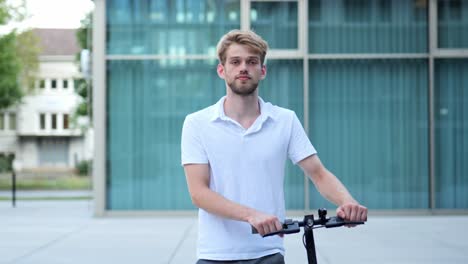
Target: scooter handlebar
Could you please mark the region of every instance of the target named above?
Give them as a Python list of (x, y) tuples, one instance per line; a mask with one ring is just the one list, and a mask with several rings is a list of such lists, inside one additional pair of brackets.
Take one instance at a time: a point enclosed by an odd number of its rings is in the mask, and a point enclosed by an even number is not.
[[(328, 218), (322, 217), (313, 221), (313, 224), (309, 223), (304, 223), (304, 221), (299, 221), (290, 219), (286, 219), (282, 224), (283, 229), (281, 230), (269, 233), (262, 236), (265, 237), (282, 234), (291, 234), (300, 232), (300, 227), (304, 227), (305, 224), (312, 228), (320, 228), (318, 227), (332, 228), (349, 225), (357, 225), (364, 224), (364, 221), (347, 221), (337, 216)], [(252, 234), (258, 234), (258, 230), (252, 226)]]

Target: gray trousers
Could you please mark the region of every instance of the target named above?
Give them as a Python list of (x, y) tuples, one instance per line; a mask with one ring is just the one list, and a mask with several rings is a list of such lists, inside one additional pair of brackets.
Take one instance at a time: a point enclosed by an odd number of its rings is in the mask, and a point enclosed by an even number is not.
[(277, 254), (268, 255), (257, 259), (241, 260), (225, 261), (207, 260), (201, 259), (196, 262), (196, 264), (284, 264), (284, 256), (279, 253), (275, 253)]

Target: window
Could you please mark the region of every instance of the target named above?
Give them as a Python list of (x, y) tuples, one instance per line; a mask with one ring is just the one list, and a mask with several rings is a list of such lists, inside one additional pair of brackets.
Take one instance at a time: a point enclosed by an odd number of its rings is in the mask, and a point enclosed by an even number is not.
[(2, 113), (0, 113), (0, 130), (4, 130), (5, 129), (4, 120), (5, 122), (4, 114)]
[(51, 82), (51, 87), (52, 89), (56, 89), (57, 87), (57, 80), (56, 79), (52, 79)]
[(414, 20), (419, 22), (423, 22), (427, 19), (427, 15), (428, 5), (427, 0), (413, 0), (413, 16)]
[(436, 208), (450, 209), (461, 208), (468, 208), (468, 166), (465, 164), (468, 159), (468, 126), (466, 121), (468, 116), (468, 96), (467, 89), (468, 77), (465, 72), (468, 72), (468, 58), (461, 59), (446, 58), (435, 60), (434, 114), (435, 128), (435, 188)]
[(461, 0), (450, 0), (442, 1), (438, 0), (438, 10), (439, 20), (442, 21), (456, 21), (460, 20), (462, 16), (461, 17), (462, 7)]
[(347, 22), (360, 23), (365, 22), (369, 22), (371, 19), (371, 3), (367, 0), (346, 0), (344, 3), (345, 17), (345, 21)]
[(66, 80), (63, 80), (63, 88), (66, 89), (68, 88), (68, 80), (64, 79)]
[(64, 114), (63, 117), (63, 127), (64, 129), (68, 129), (69, 127), (69, 116), (68, 114)]
[[(429, 199), (428, 162), (428, 116), (426, 112), (428, 108), (427, 73), (429, 67), (426, 59), (409, 59), (351, 60), (311, 60), (309, 67), (310, 134), (317, 149), (329, 149), (329, 153), (322, 153), (321, 159), (325, 163), (336, 160), (337, 167), (332, 168), (337, 175), (347, 175), (352, 181), (367, 187), (354, 190), (353, 194), (371, 208), (427, 208)], [(313, 208), (327, 202), (310, 188), (310, 203)], [(367, 165), (358, 165), (357, 160), (353, 160), (353, 156), (369, 161)], [(376, 179), (372, 171), (378, 171), (381, 178)], [(339, 157), (334, 155), (338, 150), (345, 155)], [(397, 173), (391, 172), (398, 163)], [(386, 155), (372, 155), (380, 151)], [(363, 148), (359, 150), (355, 147), (361, 144)], [(384, 142), (382, 138), (390, 139)], [(348, 136), (354, 140), (348, 140)]]
[(468, 2), (459, 0), (437, 0), (438, 5), (437, 9), (438, 15), (438, 48), (447, 49), (468, 49), (468, 36), (466, 33), (468, 29), (468, 19), (466, 19), (466, 11), (468, 11)]
[[(176, 1), (109, 1), (108, 8), (107, 23), (109, 32), (107, 37), (108, 43), (107, 50), (108, 54), (166, 54), (170, 53), (175, 55), (194, 54), (215, 54), (215, 47), (221, 32), (234, 28), (240, 28), (240, 0), (219, 1), (207, 0), (197, 1), (180, 0)], [(138, 28), (135, 32), (132, 28)]]
[(377, 2), (377, 21), (380, 22), (389, 22), (391, 21), (392, 13), (392, 8), (391, 1), (385, 0), (381, 0)]
[(57, 129), (57, 114), (52, 114), (51, 117), (51, 127), (53, 130)]
[(45, 87), (45, 80), (43, 79), (42, 78), (39, 82), (39, 88), (44, 89)]
[(312, 1), (309, 1), (308, 5), (309, 9), (309, 22), (317, 22), (321, 20), (322, 7), (322, 3), (321, 0), (316, 0)]
[(46, 114), (42, 113), (41, 112), (39, 120), (40, 122), (40, 129), (43, 130), (46, 128), (45, 115)]
[(264, 37), (272, 49), (299, 49), (298, 36), (298, 2), (252, 2), (251, 5), (250, 19), (251, 27), (257, 33)]
[(9, 116), (9, 129), (12, 130), (16, 130), (16, 113), (10, 113)]
[(320, 23), (309, 23), (308, 43), (310, 53), (320, 54), (355, 53), (373, 54), (384, 53), (428, 53), (428, 21), (427, 17), (428, 9), (427, 1), (421, 0), (415, 0), (411, 1), (405, 0), (335, 0), (327, 2), (323, 1), (322, 16)]

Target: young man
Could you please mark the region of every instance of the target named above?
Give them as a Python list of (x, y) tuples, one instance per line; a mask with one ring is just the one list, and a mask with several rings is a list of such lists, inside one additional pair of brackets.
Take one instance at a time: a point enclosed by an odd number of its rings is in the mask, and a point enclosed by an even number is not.
[(323, 196), (338, 205), (337, 215), (350, 221), (365, 221), (367, 217), (367, 209), (356, 202), (339, 180), (323, 166), (297, 117), (294, 112), (265, 102), (258, 95), (258, 83), (265, 78), (267, 71), (264, 63), (268, 45), (262, 38), (251, 31), (233, 30), (222, 37), (217, 47), (219, 62), (216, 73), (226, 82), (226, 96), (220, 99), (216, 104), (187, 116), (183, 126), (181, 147), (183, 164), (189, 191), (193, 202), (199, 209), (198, 263), (219, 263), (219, 261), (239, 261), (239, 263), (284, 263), (283, 237), (277, 236), (263, 238), (257, 234), (251, 234), (251, 225), (255, 227), (261, 235), (282, 229), (281, 222), (285, 217), (284, 192), (283, 188), (285, 164), (287, 158), (298, 164), (309, 177)]

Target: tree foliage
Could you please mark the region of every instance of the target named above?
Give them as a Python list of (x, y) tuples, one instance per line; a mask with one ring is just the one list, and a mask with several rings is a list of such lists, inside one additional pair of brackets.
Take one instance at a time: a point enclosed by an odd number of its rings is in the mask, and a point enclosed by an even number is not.
[[(75, 90), (79, 96), (84, 99), (82, 103), (78, 106), (75, 112), (75, 117), (84, 116), (88, 116), (91, 120), (92, 111), (91, 107), (91, 103), (92, 89), (91, 82), (83, 78), (76, 80), (75, 85)], [(81, 49), (87, 49), (92, 52), (91, 38), (92, 30), (92, 13), (88, 13), (85, 18), (81, 20), (81, 27), (77, 30), (76, 35), (78, 43)], [(80, 63), (81, 59), (79, 52), (76, 57), (77, 63)]]
[(19, 77), (20, 86), (29, 90), (33, 88), (39, 66), (39, 62), (38, 58), (40, 53), (39, 40), (36, 34), (31, 30), (21, 32), (21, 33), (17, 35), (17, 40), (16, 53), (20, 62), (21, 69)]
[[(7, 108), (19, 102), (27, 89), (32, 87), (38, 67), (38, 56), (40, 51), (38, 47), (38, 41), (31, 30), (18, 33), (16, 29), (10, 32), (10, 33), (0, 36), (0, 109)], [(16, 5), (10, 5), (7, 0), (0, 0), (0, 25), (5, 25), (11, 21), (22, 21), (26, 16), (25, 1), (15, 1)]]
[(18, 0), (14, 1), (0, 0), (0, 25), (2, 25), (6, 24), (11, 21), (14, 21), (19, 22), (23, 20), (27, 17), (26, 2), (26, 0)]
[(0, 37), (0, 105), (0, 109), (6, 108), (14, 104), (20, 100), (23, 94), (20, 88), (18, 81), (18, 76), (20, 72), (20, 62), (16, 54), (16, 34), (13, 32), (6, 35)]
[(81, 25), (76, 34), (78, 42), (81, 48), (85, 49), (89, 49), (92, 50), (92, 44), (90, 36), (91, 36), (92, 26), (92, 14), (91, 12), (86, 15), (84, 19), (81, 20)]
[(8, 11), (8, 7), (6, 1), (7, 0), (0, 0), (0, 25), (4, 25), (5, 24), (10, 20), (11, 16)]

